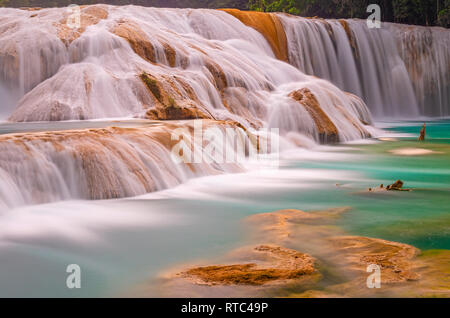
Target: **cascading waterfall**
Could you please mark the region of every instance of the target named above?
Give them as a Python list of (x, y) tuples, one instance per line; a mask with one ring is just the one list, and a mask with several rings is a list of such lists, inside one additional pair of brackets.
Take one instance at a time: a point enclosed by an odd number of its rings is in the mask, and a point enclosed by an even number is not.
[[(191, 122), (135, 128), (112, 128), (35, 133), (12, 134), (0, 136), (0, 210), (26, 204), (34, 204), (72, 199), (109, 199), (135, 196), (155, 191), (173, 187), (193, 177), (245, 171), (243, 165), (245, 157), (237, 158), (251, 152), (258, 153), (256, 137), (238, 127), (235, 138), (225, 138), (226, 129), (234, 126), (209, 122), (206, 128), (210, 136), (205, 136), (201, 139), (196, 138), (194, 132), (195, 125)], [(203, 156), (218, 155), (225, 157), (224, 153), (228, 151), (227, 156), (235, 156), (236, 160), (230, 163), (204, 160), (200, 163), (193, 162), (191, 158), (184, 159), (185, 153), (176, 151), (180, 149), (191, 149), (193, 154), (201, 152)], [(204, 151), (205, 144), (209, 144), (209, 148), (214, 148), (212, 154)], [(183, 129), (175, 140), (172, 133), (178, 129)], [(268, 136), (260, 136), (258, 140), (264, 140)], [(172, 158), (179, 155), (179, 162)], [(182, 142), (184, 146), (174, 147)]]
[[(426, 36), (427, 27), (415, 34), (390, 24), (380, 30), (368, 30), (364, 21), (306, 19), (282, 14), (242, 13), (224, 10), (161, 9), (124, 6), (95, 5), (82, 8), (79, 28), (70, 28), (67, 23), (70, 13), (64, 8), (43, 9), (35, 11), (0, 8), (0, 116), (14, 122), (76, 120), (104, 118), (141, 118), (161, 120), (179, 120), (206, 119), (215, 125), (231, 125), (247, 132), (251, 128), (279, 128), (285, 142), (297, 144), (307, 138), (323, 143), (355, 140), (370, 136), (371, 112), (377, 116), (417, 116), (421, 114), (441, 116), (449, 113), (448, 95), (448, 30), (432, 31), (432, 36)], [(238, 170), (242, 167), (212, 164), (178, 165), (169, 160), (171, 142), (168, 136), (177, 125), (169, 122), (153, 128), (122, 130), (116, 128), (0, 136), (0, 207), (4, 207), (69, 199), (103, 199), (133, 196), (174, 186), (191, 177)], [(431, 64), (439, 72), (423, 72), (424, 65)], [(432, 37), (433, 50), (429, 52), (424, 48)], [(406, 45), (412, 36), (416, 41), (413, 47)], [(426, 53), (416, 55), (416, 50)]]
[[(338, 127), (339, 140), (343, 141), (368, 136), (361, 122), (370, 123), (371, 119), (363, 103), (354, 96), (346, 94), (328, 82), (304, 74), (290, 65), (276, 59), (271, 47), (262, 33), (245, 25), (228, 13), (214, 10), (190, 10), (143, 8), (131, 6), (119, 7), (98, 5), (81, 10), (81, 27), (75, 31), (67, 28), (66, 22), (68, 14), (65, 9), (47, 9), (36, 12), (7, 9), (3, 17), (4, 32), (11, 38), (31, 29), (39, 28), (47, 34), (38, 41), (24, 37), (14, 43), (16, 47), (0, 52), (0, 56), (8, 56), (9, 63), (0, 63), (6, 82), (30, 83), (24, 86), (25, 93), (9, 120), (14, 121), (40, 121), (103, 118), (110, 117), (144, 117), (152, 119), (177, 119), (208, 118), (218, 120), (233, 120), (246, 127), (260, 127), (275, 123), (279, 124), (289, 121), (290, 114), (282, 111), (277, 112), (272, 105), (275, 96), (283, 95), (286, 99), (290, 92), (286, 88), (293, 90), (308, 87), (320, 102), (325, 115)], [(305, 126), (296, 126), (296, 130), (316, 138), (317, 132), (313, 122)], [(34, 67), (22, 67), (20, 61), (24, 58), (11, 52), (27, 52)], [(303, 108), (299, 105), (290, 107), (299, 117), (305, 117)], [(54, 60), (58, 68), (47, 68), (48, 60)], [(168, 112), (177, 107), (178, 117)], [(276, 126), (282, 130), (288, 130), (294, 127)], [(286, 118), (273, 121), (273, 116)], [(358, 110), (348, 105), (358, 105)]]
[(432, 28), (405, 26), (384, 22), (381, 29), (369, 29), (363, 20), (327, 20), (302, 18), (285, 15), (280, 15), (284, 25), (288, 42), (289, 61), (305, 73), (328, 79), (342, 89), (356, 94), (366, 102), (375, 117), (415, 117), (419, 115), (440, 116), (447, 116), (450, 110), (449, 91), (450, 62), (449, 58), (450, 38), (450, 31), (440, 28)]
[(285, 27), (288, 42), (289, 60), (295, 66), (306, 73), (330, 80), (342, 89), (353, 93), (361, 97), (367, 104), (374, 116), (419, 116), (419, 111), (412, 85), (405, 66), (397, 51), (392, 34), (385, 29), (368, 29), (365, 21), (309, 19), (280, 15)]
[(393, 34), (394, 32), (399, 51), (409, 73), (421, 113), (430, 116), (450, 116), (450, 31), (446, 29), (435, 27), (431, 28), (419, 26), (415, 27), (392, 24), (386, 24)]

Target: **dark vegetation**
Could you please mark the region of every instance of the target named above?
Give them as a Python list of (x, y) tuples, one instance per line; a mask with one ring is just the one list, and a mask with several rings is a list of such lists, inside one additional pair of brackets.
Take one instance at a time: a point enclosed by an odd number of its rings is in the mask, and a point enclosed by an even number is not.
[(446, 27), (450, 27), (450, 0), (0, 0), (0, 6), (15, 7), (57, 7), (66, 6), (73, 3), (82, 5), (86, 4), (105, 3), (117, 5), (123, 5), (130, 4), (146, 6), (163, 7), (196, 8), (237, 8), (243, 10), (253, 10), (269, 12), (285, 12), (303, 16), (327, 18), (365, 18), (369, 15), (366, 11), (367, 6), (372, 3), (380, 5), (382, 12), (382, 21), (423, 25), (438, 25)]

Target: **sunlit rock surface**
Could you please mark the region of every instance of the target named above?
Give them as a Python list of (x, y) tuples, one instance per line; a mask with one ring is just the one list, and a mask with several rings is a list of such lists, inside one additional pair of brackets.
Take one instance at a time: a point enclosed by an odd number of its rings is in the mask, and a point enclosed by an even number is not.
[(224, 11), (232, 15), (241, 21), (242, 23), (255, 29), (262, 34), (270, 45), (276, 57), (281, 60), (288, 62), (289, 60), (288, 55), (287, 38), (280, 19), (277, 14), (252, 11), (242, 11), (235, 9), (224, 9)]
[(251, 263), (220, 265), (202, 266), (189, 269), (179, 274), (179, 276), (192, 281), (197, 284), (216, 285), (256, 285), (277, 284), (293, 280), (311, 279), (318, 274), (315, 265), (315, 260), (309, 255), (293, 250), (277, 246), (267, 245), (262, 245), (251, 248), (247, 248), (247, 251), (240, 250), (234, 253), (246, 254), (246, 258), (254, 261)]

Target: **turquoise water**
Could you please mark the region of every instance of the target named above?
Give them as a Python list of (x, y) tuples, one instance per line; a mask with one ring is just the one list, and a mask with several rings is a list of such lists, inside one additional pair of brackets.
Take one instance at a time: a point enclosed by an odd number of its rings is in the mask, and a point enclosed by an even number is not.
[[(450, 143), (450, 119), (445, 120), (434, 120), (424, 121), (406, 122), (408, 123), (400, 122), (393, 122), (389, 124), (388, 130), (395, 132), (411, 134), (415, 136), (418, 135), (418, 128), (420, 132), (423, 123), (427, 124), (426, 125), (426, 132), (427, 138), (431, 140), (434, 143), (440, 143), (438, 142), (446, 143)], [(406, 138), (407, 139), (415, 139), (414, 137)]]
[[(132, 199), (90, 202), (61, 202), (18, 209), (1, 218), (0, 227), (7, 217), (8, 224), (0, 230), (0, 296), (54, 296), (61, 297), (84, 296), (111, 296), (125, 294), (135, 286), (144, 283), (154, 286), (159, 273), (179, 264), (219, 256), (240, 245), (248, 237), (241, 221), (248, 215), (282, 209), (292, 208), (309, 211), (333, 207), (348, 206), (352, 208), (337, 223), (351, 234), (375, 237), (411, 244), (422, 249), (450, 249), (450, 121), (428, 123), (426, 143), (419, 143), (413, 136), (394, 141), (334, 146), (311, 152), (288, 153), (282, 157), (280, 170), (270, 172), (259, 171), (243, 174), (218, 176), (196, 179), (177, 188)], [(82, 289), (68, 290), (65, 284), (67, 264), (80, 264), (82, 271)], [(399, 178), (411, 192), (395, 192), (369, 193), (368, 188), (391, 183)], [(408, 157), (395, 155), (388, 151), (399, 148), (418, 148), (430, 149), (437, 152), (431, 155)], [(390, 132), (418, 134), (422, 123), (391, 123)], [(36, 231), (29, 235), (30, 230), (23, 231), (24, 225)], [(158, 290), (153, 290), (149, 296), (158, 296)]]

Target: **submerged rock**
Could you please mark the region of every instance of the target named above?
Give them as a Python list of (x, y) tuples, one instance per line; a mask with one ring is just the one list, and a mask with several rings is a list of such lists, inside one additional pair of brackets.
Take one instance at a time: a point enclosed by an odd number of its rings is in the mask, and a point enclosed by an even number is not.
[(401, 148), (397, 149), (394, 149), (389, 151), (390, 153), (401, 156), (419, 156), (435, 154), (440, 154), (443, 152), (434, 151), (429, 149), (417, 148)]
[(259, 245), (248, 252), (248, 259), (259, 259), (260, 263), (248, 263), (228, 265), (217, 265), (192, 268), (180, 274), (183, 278), (193, 279), (196, 283), (212, 285), (262, 285), (277, 282), (303, 278), (316, 272), (315, 261), (311, 256), (289, 249), (277, 246), (265, 245)]
[[(166, 297), (193, 295), (197, 297), (254, 297), (260, 295), (299, 297), (384, 297), (450, 296), (449, 280), (441, 275), (450, 271), (448, 260), (450, 255), (449, 251), (423, 252), (411, 245), (375, 238), (349, 235), (336, 226), (336, 220), (349, 208), (337, 208), (328, 210), (308, 212), (297, 210), (284, 210), (253, 215), (245, 220), (252, 236), (252, 241), (260, 244), (242, 247), (234, 250), (216, 262), (202, 261), (202, 263), (215, 265), (183, 265), (162, 275), (162, 285), (157, 287)], [(381, 275), (381, 288), (367, 288), (367, 280), (370, 274), (366, 269), (371, 265), (379, 266)], [(147, 294), (149, 285), (144, 285), (137, 290), (138, 295)]]
[(420, 250), (412, 246), (406, 244), (374, 238), (354, 236), (342, 236), (338, 237), (330, 237), (329, 241), (337, 253), (336, 257), (343, 258), (348, 265), (349, 269), (359, 272), (362, 276), (366, 276), (366, 269), (368, 265), (378, 265), (381, 269), (381, 283), (392, 283), (417, 280), (421, 277), (413, 270), (414, 265), (413, 260), (420, 252)]

